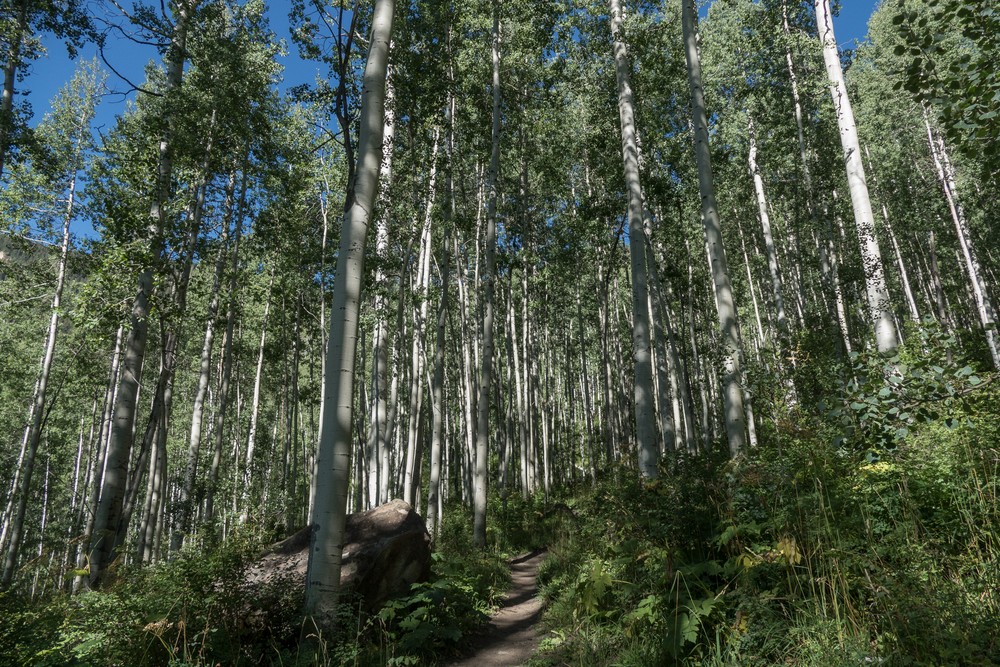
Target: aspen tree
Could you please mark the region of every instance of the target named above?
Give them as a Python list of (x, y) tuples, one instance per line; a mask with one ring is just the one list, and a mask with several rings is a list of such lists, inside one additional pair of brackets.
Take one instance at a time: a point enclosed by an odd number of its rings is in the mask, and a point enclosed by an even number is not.
[(723, 241), (720, 218), (716, 202), (709, 144), (709, 138), (696, 29), (696, 15), (692, 0), (682, 0), (682, 22), (691, 93), (695, 149), (701, 198), (701, 216), (707, 244), (724, 353), (723, 398), (727, 438), (731, 457), (737, 456), (743, 451), (746, 441), (746, 420), (741, 382), (742, 368), (742, 350), (737, 317)]
[(343, 549), (352, 443), (354, 366), (358, 334), (358, 316), (367, 230), (377, 191), (382, 149), (385, 106), (385, 88), (395, 0), (377, 0), (373, 12), (371, 39), (364, 74), (356, 167), (349, 188), (342, 229), (336, 270), (328, 347), (324, 370), (324, 412), (317, 455), (314, 503), (310, 523), (314, 531), (310, 548), (304, 609), (323, 630), (334, 628)]
[(427, 524), (430, 535), (435, 538), (438, 532), (441, 518), (440, 506), (442, 502), (441, 484), (442, 470), (442, 454), (445, 447), (445, 405), (444, 400), (446, 328), (448, 316), (448, 292), (450, 284), (451, 266), (450, 242), (452, 234), (452, 221), (455, 198), (452, 168), (454, 132), (454, 96), (449, 94), (447, 112), (449, 122), (445, 142), (446, 148), (445, 189), (448, 200), (443, 208), (443, 221), (444, 235), (441, 250), (443, 256), (440, 267), (441, 294), (438, 306), (433, 373), (431, 385), (432, 431), (427, 507)]
[[(148, 335), (148, 322), (154, 275), (153, 267), (147, 265), (139, 272), (137, 292), (133, 303), (123, 362), (124, 369), (116, 395), (113, 424), (106, 462), (105, 471), (90, 547), (90, 584), (96, 587), (101, 584), (105, 568), (111, 561), (124, 527), (120, 525), (123, 513), (129, 462), (133, 441), (133, 427), (137, 409), (138, 395)], [(160, 143), (154, 195), (150, 210), (146, 238), (154, 262), (158, 261), (163, 250), (163, 232), (166, 220), (166, 206), (173, 167), (171, 135), (172, 120), (168, 115)], [(169, 95), (180, 88), (183, 78), (189, 22), (198, 5), (198, 0), (185, 0), (174, 5), (175, 17), (171, 42), (166, 55), (165, 95)]]
[(185, 533), (190, 529), (193, 496), (204, 421), (205, 405), (208, 392), (215, 327), (220, 303), (219, 295), (229, 246), (230, 227), (236, 208), (235, 198), (236, 172), (234, 168), (228, 179), (225, 193), (227, 214), (223, 224), (222, 236), (213, 271), (213, 279), (205, 322), (205, 333), (199, 360), (198, 382), (193, 405), (187, 461), (179, 499), (181, 515), (179, 523), (171, 539), (171, 550), (175, 551), (181, 547)]
[(421, 437), (419, 431), (420, 416), (423, 403), (423, 382), (425, 370), (425, 357), (426, 325), (429, 305), (428, 292), (430, 284), (432, 243), (432, 215), (435, 201), (440, 129), (435, 128), (430, 171), (428, 178), (428, 192), (421, 229), (415, 289), (416, 305), (414, 312), (414, 325), (412, 345), (409, 402), (409, 423), (404, 474), (404, 500), (412, 506), (416, 506), (416, 497), (419, 486), (421, 451)]
[(491, 156), (485, 195), (487, 202), (484, 242), (484, 264), (482, 274), (483, 291), (482, 310), (482, 348), (478, 393), (473, 483), (473, 545), (482, 550), (486, 545), (486, 535), (489, 447), (489, 420), (491, 392), (493, 381), (494, 329), (494, 308), (496, 273), (495, 262), (497, 239), (497, 195), (499, 176), (501, 107), (500, 66), (501, 23), (500, 19), (501, 3), (497, 2), (494, 7), (491, 53), (492, 57), (492, 105)]
[(634, 387), (633, 398), (640, 475), (646, 479), (655, 479), (658, 475), (658, 456), (648, 310), (646, 260), (645, 246), (647, 241), (644, 228), (642, 191), (640, 183), (633, 94), (630, 79), (631, 68), (622, 31), (623, 18), (621, 0), (609, 0), (610, 16), (616, 74), (624, 169), (628, 203), (629, 240), (632, 278)]
[(62, 296), (66, 281), (71, 238), (70, 225), (76, 215), (76, 195), (78, 174), (83, 169), (87, 151), (91, 143), (90, 128), (103, 80), (95, 62), (80, 69), (54, 102), (55, 112), (40, 129), (40, 134), (52, 136), (52, 149), (65, 154), (66, 163), (60, 167), (67, 177), (65, 188), (66, 203), (62, 216), (62, 230), (58, 264), (48, 329), (28, 421), (22, 441), (22, 458), (17, 475), (15, 494), (17, 501), (13, 508), (9, 530), (5, 524), (3, 533), (7, 541), (7, 551), (0, 580), (0, 590), (7, 589), (11, 584), (23, 535), (24, 522), (35, 460), (41, 439), (49, 381), (55, 355), (59, 330)]
[(831, 94), (837, 117), (847, 177), (864, 269), (869, 317), (873, 324), (878, 351), (884, 353), (892, 352), (898, 344), (881, 254), (875, 233), (874, 220), (853, 110), (848, 96), (836, 43), (829, 0), (814, 0), (817, 24)]
[(988, 348), (995, 368), (1000, 371), (1000, 339), (998, 341), (996, 313), (985, 282), (982, 268), (962, 205), (958, 198), (955, 174), (943, 140), (933, 129), (925, 108), (923, 117), (928, 144), (935, 166), (938, 179), (944, 193), (960, 245), (961, 253), (969, 278), (980, 322), (984, 330)]

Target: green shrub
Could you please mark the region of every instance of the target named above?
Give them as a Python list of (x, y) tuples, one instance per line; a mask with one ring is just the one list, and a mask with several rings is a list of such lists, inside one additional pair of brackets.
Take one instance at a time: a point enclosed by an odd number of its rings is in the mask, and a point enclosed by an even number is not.
[(760, 444), (736, 463), (710, 457), (669, 460), (660, 479), (645, 486), (625, 471), (568, 501), (579, 523), (554, 543), (539, 578), (550, 604), (545, 619), (550, 632), (537, 664), (831, 665), (835, 664), (974, 665), (1000, 664), (1000, 508), (1000, 455), (995, 434), (1000, 433), (1000, 400), (991, 379), (956, 357), (949, 337), (931, 329), (915, 336), (895, 356), (857, 355), (843, 373), (844, 383), (828, 383), (822, 402), (795, 407), (762, 429)]

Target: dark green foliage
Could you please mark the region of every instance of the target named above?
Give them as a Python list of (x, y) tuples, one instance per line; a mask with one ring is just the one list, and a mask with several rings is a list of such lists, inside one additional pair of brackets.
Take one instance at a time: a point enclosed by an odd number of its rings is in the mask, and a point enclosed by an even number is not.
[(410, 595), (390, 601), (378, 613), (372, 621), (389, 651), (394, 654), (387, 664), (423, 664), (421, 659), (443, 652), (450, 652), (461, 646), (460, 641), (488, 619), (489, 603), (477, 593), (480, 583), (475, 568), (464, 567), (460, 564), (448, 563), (436, 553), (434, 573), (431, 581), (415, 584), (411, 588)]
[(463, 639), (483, 624), (509, 585), (509, 574), (502, 553), (483, 554), (470, 548), (470, 529), (465, 513), (455, 508), (447, 514), (429, 582), (414, 584), (408, 594), (390, 602), (374, 615), (365, 614), (353, 600), (342, 600), (338, 627), (342, 631), (333, 642), (299, 645), (300, 638), (311, 636), (310, 628), (301, 621), (301, 585), (280, 577), (263, 584), (248, 584), (245, 575), (248, 565), (263, 547), (264, 538), (235, 535), (224, 545), (211, 544), (200, 550), (184, 550), (173, 562), (119, 571), (116, 584), (102, 591), (89, 591), (74, 596), (58, 595), (43, 602), (29, 602), (24, 595), (0, 595), (0, 665), (109, 666), (307, 664), (422, 664), (461, 649)]
[(282, 645), (292, 645), (297, 637), (299, 600), (294, 588), (277, 581), (262, 587), (249, 588), (244, 579), (245, 566), (261, 547), (255, 541), (236, 539), (222, 547), (205, 552), (185, 551), (173, 562), (121, 572), (118, 584), (106, 590), (85, 592), (72, 597), (60, 595), (42, 604), (27, 605), (21, 596), (8, 595), (0, 599), (4, 611), (0, 616), (0, 664), (21, 665), (131, 665), (258, 664), (266, 656), (275, 655)]
[(1000, 129), (1000, 70), (997, 66), (997, 54), (1000, 49), (1000, 10), (991, 2), (961, 2), (957, 0), (923, 0), (897, 3), (892, 23), (896, 26), (901, 42), (894, 48), (894, 53), (907, 59), (899, 84), (923, 103), (932, 105), (940, 115), (949, 137), (956, 144), (984, 154), (995, 170), (1000, 163), (1000, 147), (995, 140)]
[(681, 460), (656, 484), (642, 487), (628, 473), (568, 502), (576, 522), (552, 548), (539, 579), (551, 604), (547, 619), (551, 631), (539, 664), (637, 665), (664, 664), (745, 665), (799, 664), (984, 665), (1000, 663), (998, 604), (998, 465), (995, 444), (1000, 412), (990, 376), (981, 375), (957, 356), (950, 338), (933, 328), (922, 328), (890, 359), (860, 354), (844, 372), (850, 379), (822, 405), (845, 405), (840, 411), (828, 408), (818, 417), (799, 411), (778, 422), (744, 460), (731, 463)]
[(940, 423), (952, 428), (957, 427), (968, 411), (967, 398), (984, 383), (971, 365), (956, 361), (957, 343), (954, 336), (943, 332), (931, 319), (913, 333), (918, 339), (916, 347), (912, 341), (889, 359), (868, 353), (852, 355), (850, 371), (852, 378), (841, 391), (841, 404), (828, 409), (826, 416), (842, 427), (843, 431), (835, 444), (874, 448), (869, 453), (869, 459), (878, 459), (877, 450), (894, 448), (908, 437), (914, 426), (919, 424)]

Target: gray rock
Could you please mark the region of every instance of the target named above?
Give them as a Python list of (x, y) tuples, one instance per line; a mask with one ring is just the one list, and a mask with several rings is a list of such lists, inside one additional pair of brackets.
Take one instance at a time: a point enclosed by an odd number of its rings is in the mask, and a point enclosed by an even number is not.
[[(369, 511), (349, 515), (346, 522), (345, 541), (341, 571), (341, 598), (352, 595), (359, 596), (366, 611), (378, 610), (390, 597), (406, 593), (412, 583), (426, 581), (430, 574), (431, 557), (430, 538), (423, 519), (403, 500), (394, 500)], [(308, 526), (286, 539), (271, 546), (250, 568), (247, 574), (247, 583), (254, 588), (264, 588), (280, 583), (302, 590), (305, 584), (312, 531)]]

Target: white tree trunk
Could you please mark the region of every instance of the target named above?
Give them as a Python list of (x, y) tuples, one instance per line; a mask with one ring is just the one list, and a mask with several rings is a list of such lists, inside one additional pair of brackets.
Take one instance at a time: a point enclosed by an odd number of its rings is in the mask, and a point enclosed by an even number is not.
[(242, 507), (241, 523), (246, 520), (249, 512), (252, 493), (254, 455), (256, 450), (257, 434), (260, 409), (261, 389), (265, 352), (266, 334), (272, 299), (274, 277), (273, 268), (268, 287), (268, 295), (264, 310), (259, 341), (250, 418), (245, 451), (242, 474), (240, 478)]
[(477, 408), (475, 458), (474, 462), (473, 527), (473, 543), (480, 550), (486, 547), (486, 535), (489, 447), (489, 419), (493, 369), (494, 339), (495, 257), (497, 238), (496, 226), (497, 190), (499, 174), (501, 114), (500, 61), (500, 20), (501, 4), (498, 0), (493, 7), (494, 16), (491, 51), (492, 57), (492, 91), (493, 95), (491, 145), (491, 156), (486, 193), (487, 207), (484, 249), (482, 316), (482, 347)]
[(236, 301), (239, 261), (239, 248), (242, 232), (243, 202), (246, 196), (246, 173), (245, 168), (241, 180), (240, 209), (237, 213), (234, 240), (231, 252), (226, 327), (223, 339), (221, 357), (221, 377), (219, 382), (218, 403), (215, 416), (213, 448), (205, 497), (203, 520), (210, 522), (214, 519), (214, 506), (221, 464), (222, 452), (229, 401), (229, 387), (232, 374), (236, 308)]
[[(25, 429), (22, 447), (24, 455), (20, 465), (20, 485), (14, 490), (17, 497), (16, 508), (10, 520), (9, 538), (3, 570), (0, 576), (0, 590), (6, 590), (11, 584), (23, 535), (23, 527), (34, 464), (41, 437), (49, 378), (56, 350), (62, 293), (64, 289), (70, 240), (70, 225), (74, 212), (76, 177), (75, 172), (70, 181), (67, 204), (64, 216), (59, 261), (45, 348), (30, 410), (29, 423)], [(85, 119), (84, 128), (90, 121)]]
[[(441, 294), (438, 310), (435, 350), (431, 391), (432, 411), (432, 433), (427, 510), (426, 514), (428, 531), (434, 540), (438, 534), (442, 497), (440, 487), (442, 464), (442, 452), (444, 448), (444, 400), (446, 328), (448, 311), (448, 294), (450, 279), (450, 252), (452, 208), (454, 204), (454, 197), (451, 160), (452, 154), (452, 130), (449, 129), (446, 142), (448, 163), (446, 177), (446, 189), (449, 202), (444, 206), (442, 225), (444, 229), (444, 237), (442, 245), (441, 278)], [(449, 106), (449, 117), (453, 119), (453, 100)]]
[(421, 436), (418, 428), (423, 404), (423, 378), (425, 371), (425, 356), (426, 326), (429, 303), (428, 294), (430, 282), (432, 251), (432, 214), (436, 196), (437, 162), (440, 129), (435, 129), (428, 185), (428, 191), (422, 226), (417, 275), (416, 296), (418, 303), (415, 310), (411, 360), (411, 375), (409, 423), (404, 480), (404, 500), (414, 507), (419, 484), (421, 451)]
[(779, 333), (781, 337), (782, 349), (786, 345), (789, 334), (789, 327), (785, 311), (783, 292), (783, 283), (774, 240), (771, 228), (764, 185), (757, 161), (757, 149), (756, 134), (752, 117), (748, 116), (748, 129), (750, 145), (749, 158), (749, 165), (754, 184), (758, 207), (767, 254), (769, 271), (771, 276), (773, 293)]
[(709, 251), (714, 289), (725, 356), (723, 362), (724, 404), (727, 438), (731, 457), (737, 456), (745, 449), (746, 433), (742, 386), (742, 351), (736, 311), (725, 252), (713, 181), (708, 131), (696, 30), (696, 13), (692, 0), (682, 0), (682, 18), (686, 55), (691, 89), (695, 150), (698, 167), (702, 219)]
[(212, 352), (215, 335), (215, 327), (219, 306), (219, 295), (228, 249), (229, 231), (236, 206), (235, 198), (236, 174), (235, 169), (230, 175), (226, 189), (227, 213), (223, 225), (222, 237), (214, 268), (202, 349), (200, 354), (198, 380), (193, 407), (187, 460), (183, 484), (180, 489), (180, 522), (171, 539), (171, 550), (175, 551), (181, 548), (185, 534), (190, 530), (193, 496), (204, 423), (205, 404), (210, 380)]
[(364, 76), (355, 178), (348, 191), (350, 205), (345, 208), (335, 279), (327, 357), (324, 370), (324, 410), (316, 468), (315, 500), (310, 522), (314, 531), (309, 558), (304, 609), (324, 629), (334, 628), (343, 549), (352, 441), (354, 366), (357, 347), (358, 317), (366, 236), (377, 189), (383, 137), (386, 78), (395, 0), (377, 0), (374, 8), (370, 46)]
[(383, 453), (388, 453), (387, 426), (387, 416), (388, 315), (385, 291), (389, 280), (382, 264), (388, 251), (389, 223), (388, 207), (389, 201), (389, 189), (392, 177), (392, 160), (394, 147), (395, 123), (391, 71), (387, 69), (385, 118), (383, 132), (383, 158), (380, 169), (379, 212), (376, 222), (375, 253), (378, 260), (374, 281), (374, 311), (376, 319), (372, 334), (373, 341), (370, 420), (367, 444), (371, 462), (370, 469), (369, 492), (375, 506), (388, 501), (388, 466), (383, 464)]
[(853, 111), (847, 92), (835, 38), (829, 0), (814, 0), (817, 24), (832, 98), (838, 121), (846, 171), (865, 276), (869, 317), (873, 324), (879, 352), (888, 353), (895, 349), (898, 344), (891, 303), (886, 284), (883, 262), (875, 233), (874, 220)]
[[(101, 584), (105, 567), (111, 562), (119, 537), (127, 526), (119, 526), (122, 516), (129, 462), (133, 441), (134, 425), (139, 396), (140, 380), (146, 349), (150, 300), (154, 284), (153, 267), (145, 267), (139, 272), (137, 292), (133, 304), (124, 360), (124, 369), (115, 398), (114, 417), (101, 493), (96, 512), (95, 525), (90, 546), (90, 584), (96, 588)], [(159, 261), (163, 246), (162, 237), (165, 221), (168, 192), (173, 170), (172, 147), (169, 141), (169, 131), (165, 131), (159, 145), (155, 192), (150, 210), (147, 239), (154, 261)], [(188, 21), (199, 0), (187, 0), (173, 4), (177, 16), (166, 58), (166, 76), (165, 87), (168, 93), (181, 87), (186, 50)], [(165, 120), (168, 128), (172, 121), (168, 116)]]
[(634, 410), (640, 475), (645, 479), (655, 479), (658, 475), (658, 456), (648, 310), (645, 238), (643, 214), (643, 200), (640, 181), (633, 95), (630, 80), (631, 67), (622, 33), (623, 16), (620, 0), (609, 0), (610, 18), (615, 62), (625, 181), (627, 194), (631, 277), (632, 281), (632, 329), (634, 372)]
[(988, 346), (995, 368), (1000, 371), (1000, 343), (997, 336), (996, 314), (983, 278), (983, 274), (965, 215), (957, 196), (955, 176), (942, 139), (936, 136), (930, 124), (925, 109), (924, 121), (928, 136), (928, 142), (942, 188), (944, 192), (955, 227), (965, 265), (968, 272), (980, 322), (984, 329)]

